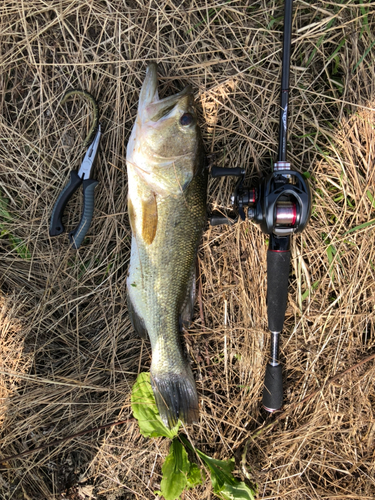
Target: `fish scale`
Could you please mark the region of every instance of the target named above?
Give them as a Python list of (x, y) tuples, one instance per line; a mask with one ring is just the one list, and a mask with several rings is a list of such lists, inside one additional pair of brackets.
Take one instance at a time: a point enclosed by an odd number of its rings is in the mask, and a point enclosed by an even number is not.
[(206, 219), (207, 171), (200, 132), (196, 122), (191, 89), (159, 101), (157, 92), (156, 65), (150, 65), (141, 92), (137, 118), (127, 147), (128, 191), (129, 214), (132, 230), (132, 245), (130, 266), (127, 284), (128, 306), (131, 322), (140, 335), (149, 337), (152, 349), (151, 382), (160, 414), (164, 422), (171, 428), (180, 419), (187, 423), (198, 421), (198, 398), (191, 368), (183, 353), (180, 335), (180, 326), (191, 313), (195, 284), (195, 268), (198, 249)]

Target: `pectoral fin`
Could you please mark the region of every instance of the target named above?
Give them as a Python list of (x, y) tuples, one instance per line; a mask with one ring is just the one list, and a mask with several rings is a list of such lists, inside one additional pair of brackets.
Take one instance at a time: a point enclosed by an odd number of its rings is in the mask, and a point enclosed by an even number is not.
[(141, 237), (147, 245), (150, 245), (153, 241), (155, 237), (157, 228), (158, 220), (157, 203), (155, 194), (151, 192), (150, 196), (146, 199), (142, 199), (137, 211), (136, 211), (131, 199), (128, 200), (128, 211), (129, 219), (133, 236), (137, 237), (137, 233), (141, 232)]
[(158, 215), (157, 208), (156, 197), (153, 193), (147, 200), (142, 200), (142, 237), (145, 243), (149, 245), (152, 243), (155, 237), (157, 228), (158, 220)]
[(128, 199), (128, 212), (129, 220), (132, 232), (135, 236), (136, 224), (135, 217), (135, 213), (133, 205), (130, 199)]

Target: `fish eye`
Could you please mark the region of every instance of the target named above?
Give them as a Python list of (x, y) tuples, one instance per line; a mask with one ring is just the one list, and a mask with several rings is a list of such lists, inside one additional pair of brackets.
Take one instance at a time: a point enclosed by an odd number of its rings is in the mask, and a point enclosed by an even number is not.
[(189, 113), (184, 113), (180, 118), (180, 124), (183, 126), (188, 126), (188, 125), (192, 124), (193, 120), (193, 115)]

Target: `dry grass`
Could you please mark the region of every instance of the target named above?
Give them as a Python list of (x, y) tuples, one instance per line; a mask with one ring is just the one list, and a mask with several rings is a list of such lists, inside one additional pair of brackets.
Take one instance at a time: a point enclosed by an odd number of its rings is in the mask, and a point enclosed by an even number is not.
[[(195, 90), (207, 152), (215, 153), (219, 166), (246, 167), (250, 183), (269, 169), (270, 160), (276, 158), (277, 144), (282, 2), (210, 2), (121, 0), (83, 1), (6, 0), (0, 7), (0, 143), (1, 195), (11, 217), (1, 219), (2, 227), (27, 247), (30, 259), (19, 254), (7, 235), (0, 239), (1, 331), (0, 372), (1, 457), (12, 455), (108, 422), (130, 418), (128, 424), (84, 435), (3, 465), (0, 477), (0, 498), (8, 499), (96, 498), (101, 499), (152, 499), (160, 481), (161, 464), (169, 446), (165, 439), (143, 440), (131, 415), (129, 392), (138, 372), (150, 368), (150, 346), (133, 335), (126, 310), (125, 281), (129, 257), (130, 228), (127, 220), (125, 150), (147, 61), (158, 60), (162, 95), (170, 94), (190, 83)], [(343, 376), (341, 380), (324, 388), (325, 380), (375, 352), (374, 281), (375, 252), (373, 225), (352, 229), (374, 219), (375, 76), (372, 50), (357, 64), (374, 43), (374, 5), (321, 1), (314, 4), (295, 0), (291, 85), (290, 156), (296, 169), (310, 172), (314, 196), (313, 216), (306, 231), (293, 239), (289, 303), (282, 342), (286, 407), (323, 386), (323, 390), (249, 445), (246, 460), (252, 466), (263, 499), (369, 499), (375, 497), (375, 397), (373, 360)], [(199, 447), (219, 458), (240, 455), (246, 438), (262, 424), (260, 398), (268, 349), (266, 314), (266, 242), (257, 227), (248, 221), (232, 227), (208, 228), (199, 254), (204, 324), (197, 308), (195, 321), (185, 338), (193, 363), (200, 398), (201, 422), (188, 431)], [(95, 214), (87, 243), (77, 252), (69, 249), (67, 234), (51, 240), (48, 235), (49, 216), (57, 195), (84, 154), (81, 143), (89, 126), (88, 111), (79, 100), (61, 109), (57, 104), (66, 90), (73, 87), (86, 89), (99, 98), (104, 133), (98, 166)], [(210, 180), (209, 206), (227, 209), (234, 179)], [(81, 200), (77, 195), (67, 213), (67, 228), (77, 223)], [(209, 483), (184, 495), (186, 500), (210, 498)]]

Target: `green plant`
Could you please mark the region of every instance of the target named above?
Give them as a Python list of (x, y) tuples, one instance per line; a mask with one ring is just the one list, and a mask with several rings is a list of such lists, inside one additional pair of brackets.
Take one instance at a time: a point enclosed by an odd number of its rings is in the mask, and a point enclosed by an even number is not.
[(371, 203), (373, 208), (375, 208), (375, 199), (370, 190), (368, 190), (367, 189), (366, 194)]
[(26, 259), (30, 259), (31, 257), (30, 253), (27, 247), (23, 241), (18, 237), (14, 235), (6, 228), (5, 223), (13, 222), (13, 219), (7, 208), (8, 203), (6, 199), (2, 195), (0, 191), (0, 238), (7, 237), (11, 246), (17, 253), (21, 258)]
[(192, 31), (202, 25), (210, 22), (210, 18), (216, 14), (219, 13), (223, 6), (231, 2), (231, 0), (226, 0), (223, 5), (209, 9), (207, 14), (202, 21), (199, 22), (186, 31), (186, 35)]
[(356, 64), (352, 71), (353, 75), (354, 74), (359, 66), (364, 60), (370, 52), (375, 44), (375, 40), (373, 41), (372, 41), (371, 45), (367, 48), (362, 56)]
[(324, 243), (327, 245), (326, 249), (329, 265), (329, 274), (331, 278), (332, 283), (335, 281), (334, 264), (337, 251), (336, 247), (332, 243), (330, 239), (327, 234), (323, 233), (322, 238), (323, 236)]
[(145, 437), (165, 437), (172, 440), (168, 454), (162, 466), (162, 479), (160, 485), (161, 490), (156, 492), (166, 500), (177, 500), (184, 490), (192, 488), (202, 483), (206, 478), (205, 470), (196, 463), (189, 460), (187, 449), (206, 466), (210, 476), (214, 494), (224, 500), (254, 500), (256, 493), (256, 484), (252, 488), (234, 477), (232, 473), (235, 467), (234, 457), (228, 460), (218, 460), (210, 457), (194, 447), (188, 439), (179, 433), (180, 423), (172, 429), (168, 429), (162, 421), (159, 415), (151, 386), (149, 373), (140, 373), (132, 389), (131, 402), (133, 413), (139, 424), (141, 434)]
[(320, 281), (317, 281), (313, 283), (310, 288), (306, 289), (304, 293), (301, 296), (301, 300), (303, 301), (307, 299), (313, 292), (314, 291), (318, 288)]

